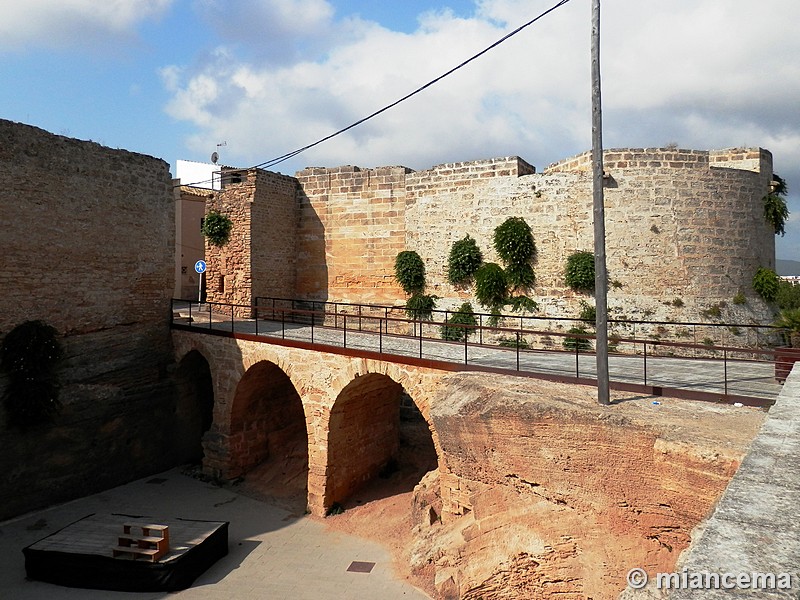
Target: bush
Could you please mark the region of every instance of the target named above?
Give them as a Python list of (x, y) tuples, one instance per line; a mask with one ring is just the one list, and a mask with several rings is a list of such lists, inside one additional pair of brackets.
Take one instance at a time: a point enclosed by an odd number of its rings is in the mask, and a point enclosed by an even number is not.
[(763, 267), (760, 267), (756, 272), (753, 279), (753, 289), (767, 302), (771, 302), (777, 299), (780, 279), (774, 270)]
[(795, 285), (788, 281), (783, 280), (779, 280), (778, 290), (776, 298), (776, 303), (781, 310), (800, 308), (800, 285)]
[(430, 321), (432, 317), (432, 313), (435, 308), (438, 297), (431, 295), (416, 293), (409, 298), (406, 303), (406, 313), (409, 318), (421, 321)]
[(447, 278), (450, 283), (454, 285), (464, 285), (469, 283), (474, 277), (475, 273), (481, 265), (483, 258), (481, 252), (473, 238), (468, 235), (466, 237), (453, 243), (448, 260)]
[(785, 224), (789, 216), (789, 212), (785, 198), (788, 190), (785, 181), (778, 174), (773, 174), (773, 178), (776, 183), (771, 192), (763, 198), (764, 217), (768, 224), (774, 229), (774, 233), (783, 236), (785, 233)]
[(516, 337), (511, 338), (507, 337), (501, 337), (498, 341), (498, 345), (502, 347), (511, 348), (530, 349), (529, 343), (522, 337)]
[(495, 229), (493, 239), (493, 245), (499, 256), (506, 266), (506, 274), (509, 285), (515, 288), (524, 289), (532, 286), (535, 281), (535, 276), (531, 262), (536, 258), (536, 247), (531, 228), (522, 217), (510, 217)]
[(497, 263), (486, 263), (479, 268), (475, 275), (475, 296), (480, 304), (491, 311), (498, 311), (507, 301), (509, 290), (509, 283), (505, 272)]
[(222, 247), (229, 241), (231, 232), (233, 225), (231, 219), (215, 210), (210, 210), (203, 219), (201, 230), (202, 234), (206, 237), (210, 244), (218, 247)]
[[(568, 350), (575, 351), (576, 349), (579, 351), (590, 351), (592, 347), (591, 339), (572, 337), (565, 337), (563, 341), (563, 347)], [(573, 327), (566, 332), (570, 334), (587, 335), (591, 334), (583, 327)]]
[(567, 260), (564, 275), (566, 285), (573, 290), (581, 292), (593, 292), (595, 287), (595, 272), (594, 253), (586, 251), (579, 251), (570, 255)]
[(800, 308), (783, 309), (773, 324), (784, 329), (783, 334), (785, 344), (792, 347), (797, 347), (800, 342)]
[(593, 327), (596, 323), (596, 307), (587, 303), (587, 302), (582, 300), (580, 304), (581, 304), (581, 311), (579, 315), (579, 319), (592, 325)]
[[(441, 335), (442, 339), (453, 341), (464, 341), (466, 336), (474, 333), (474, 328), (477, 324), (472, 305), (465, 301), (458, 310), (449, 317), (448, 323), (441, 326)], [(453, 325), (460, 325), (464, 327), (455, 326)]]
[(538, 302), (527, 296), (522, 295), (520, 296), (515, 296), (507, 299), (507, 302), (513, 312), (520, 312), (524, 311), (531, 312), (536, 312), (539, 308)]
[(425, 267), (421, 258), (417, 252), (413, 251), (402, 251), (396, 256), (394, 269), (395, 273), (395, 278), (406, 294), (410, 295), (421, 294), (425, 287)]
[(14, 328), (5, 338), (0, 349), (0, 365), (9, 376), (9, 382), (3, 399), (10, 424), (24, 429), (37, 424), (51, 420), (61, 407), (59, 399), (59, 386), (54, 372), (55, 366), (62, 354), (62, 349), (55, 329), (41, 321), (28, 321)]

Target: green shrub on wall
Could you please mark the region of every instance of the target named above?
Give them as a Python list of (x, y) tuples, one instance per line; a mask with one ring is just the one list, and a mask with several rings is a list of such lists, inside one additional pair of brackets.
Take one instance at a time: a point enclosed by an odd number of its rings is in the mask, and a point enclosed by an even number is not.
[(454, 285), (464, 285), (469, 283), (474, 277), (475, 273), (481, 265), (483, 259), (482, 254), (475, 241), (471, 236), (467, 235), (466, 237), (453, 243), (448, 260), (447, 278), (450, 283)]
[(61, 406), (59, 399), (59, 387), (54, 371), (57, 363), (63, 352), (54, 328), (38, 320), (24, 322), (7, 334), (0, 348), (0, 367), (9, 375), (9, 382), (3, 400), (10, 424), (24, 429), (37, 424), (49, 421), (57, 414)]
[(756, 271), (753, 280), (753, 289), (767, 302), (775, 301), (778, 295), (780, 279), (776, 273), (772, 269), (761, 267)]
[(394, 269), (395, 273), (395, 278), (407, 295), (421, 294), (425, 287), (425, 266), (419, 254), (415, 251), (402, 251), (396, 256)]
[(475, 275), (475, 295), (479, 303), (484, 307), (494, 312), (497, 311), (506, 304), (509, 292), (509, 284), (504, 270), (497, 263), (486, 263), (479, 268)]
[(432, 295), (428, 295), (420, 293), (415, 293), (406, 301), (406, 313), (409, 318), (420, 321), (431, 321), (433, 310), (435, 309), (437, 297)]
[(474, 328), (477, 324), (472, 305), (465, 301), (458, 310), (449, 317), (448, 323), (441, 326), (441, 335), (442, 339), (453, 341), (464, 341), (466, 337), (474, 332)]
[(535, 275), (531, 262), (536, 258), (536, 247), (531, 228), (522, 217), (510, 217), (495, 229), (493, 239), (493, 245), (499, 256), (506, 265), (506, 275), (509, 286), (518, 289), (530, 288), (535, 282)]
[(224, 246), (229, 240), (233, 224), (230, 218), (214, 210), (210, 210), (206, 215), (203, 220), (201, 231), (210, 244), (219, 247)]
[[(563, 347), (568, 350), (575, 351), (592, 351), (592, 344), (590, 339), (579, 337), (565, 337), (563, 341)], [(582, 335), (588, 335), (590, 332), (583, 327), (573, 327), (566, 333)]]
[(785, 224), (789, 216), (789, 212), (785, 198), (788, 190), (785, 181), (778, 174), (773, 174), (773, 184), (770, 192), (763, 199), (765, 221), (774, 228), (774, 233), (783, 236), (785, 233)]
[(595, 287), (595, 272), (594, 253), (586, 251), (579, 251), (570, 255), (567, 260), (564, 275), (565, 282), (568, 287), (576, 291), (583, 292), (593, 292)]

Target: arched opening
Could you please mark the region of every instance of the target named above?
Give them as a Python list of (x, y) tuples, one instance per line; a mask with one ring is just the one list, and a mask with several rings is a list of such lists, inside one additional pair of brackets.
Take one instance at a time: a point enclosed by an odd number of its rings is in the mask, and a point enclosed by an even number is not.
[(234, 476), (246, 476), (247, 487), (258, 494), (301, 502), (305, 508), (307, 492), (308, 468), (308, 439), (305, 416), (301, 399), (290, 379), (279, 367), (269, 361), (261, 361), (248, 369), (237, 386), (231, 410), (229, 442), (230, 460), (230, 473)]
[(179, 363), (176, 372), (176, 400), (174, 414), (174, 446), (179, 463), (200, 463), (203, 458), (202, 436), (211, 426), (213, 419), (214, 396), (212, 379), (209, 363), (199, 351), (191, 350)]
[(402, 386), (387, 376), (379, 374), (368, 374), (356, 378), (341, 391), (331, 410), (328, 435), (328, 466), (324, 504), (326, 511), (413, 491), (414, 487), (427, 472), (436, 468), (438, 462), (435, 448), (427, 422)]

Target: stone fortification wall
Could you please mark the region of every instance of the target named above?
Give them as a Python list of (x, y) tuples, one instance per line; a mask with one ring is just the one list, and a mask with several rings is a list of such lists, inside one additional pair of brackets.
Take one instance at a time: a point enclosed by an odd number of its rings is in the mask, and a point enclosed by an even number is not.
[(252, 305), (257, 296), (294, 297), (296, 288), (296, 245), (298, 213), (296, 195), (297, 181), (293, 178), (257, 169), (247, 170), (243, 182), (228, 184), (208, 201), (207, 207), (228, 216), (234, 223), (229, 242), (220, 248), (206, 243), (207, 281), (207, 297), (208, 301)]
[(406, 176), (411, 171), (404, 167), (384, 167), (372, 169), (345, 166), (334, 168), (309, 168), (295, 174), (300, 183), (300, 206), (301, 214), (298, 241), (298, 273), (296, 295), (303, 298), (369, 303), (392, 303), (405, 296), (393, 278), (394, 259), (405, 247)]
[[(102, 489), (177, 464), (167, 433), (172, 417), (172, 394), (167, 382), (167, 367), (173, 358), (168, 326), (174, 271), (174, 213), (171, 180), (167, 164), (158, 159), (59, 136), (28, 126), (0, 120), (0, 218), (3, 228), (0, 268), (0, 339), (23, 321), (40, 319), (58, 329), (65, 354), (57, 369), (64, 409), (53, 424), (22, 431), (8, 427), (5, 410), (0, 410), (0, 435), (4, 441), (0, 461), (0, 519), (58, 501)], [(7, 381), (0, 376), (0, 395)]]
[[(209, 299), (249, 304), (248, 287), (257, 294), (343, 302), (401, 304), (407, 299), (393, 278), (394, 259), (401, 250), (416, 250), (426, 263), (428, 292), (439, 297), (438, 309), (454, 309), (467, 299), (478, 309), (472, 290), (452, 287), (445, 278), (451, 244), (469, 234), (477, 240), (487, 262), (500, 262), (492, 246), (493, 230), (510, 216), (521, 216), (531, 225), (538, 249), (536, 286), (529, 293), (540, 305), (539, 317), (576, 317), (588, 296), (568, 290), (562, 277), (568, 256), (574, 252), (593, 249), (591, 157), (588, 152), (549, 166), (542, 174), (517, 156), (441, 165), (416, 173), (402, 166), (362, 169), (357, 167), (311, 168), (298, 172), (296, 239), (289, 209), (289, 178), (253, 170), (246, 181), (219, 194), (216, 202), (237, 224), (232, 243), (220, 255), (218, 271), (209, 278)], [(752, 277), (759, 266), (774, 267), (774, 234), (763, 218), (762, 200), (772, 176), (771, 153), (760, 149), (702, 151), (667, 148), (610, 150), (605, 153), (605, 199), (610, 317), (624, 320), (703, 321), (709, 308), (724, 322), (771, 321), (769, 310), (752, 289)], [(270, 176), (283, 182), (280, 219), (268, 211), (256, 216), (257, 199)], [(259, 230), (281, 242), (274, 251), (268, 242), (249, 245)], [(208, 252), (213, 264), (216, 250)]]
[[(609, 303), (613, 316), (684, 321), (702, 320), (702, 311), (715, 304), (728, 305), (722, 318), (769, 320), (768, 310), (752, 290), (751, 279), (758, 266), (774, 267), (774, 234), (764, 221), (761, 202), (772, 176), (771, 155), (763, 150), (709, 152), (665, 149), (607, 151), (604, 163), (608, 178), (605, 193), (607, 262), (610, 280)], [(499, 261), (491, 243), (493, 230), (509, 216), (522, 216), (531, 225), (538, 250), (536, 265), (537, 282), (531, 294), (548, 316), (577, 316), (580, 300), (586, 298), (567, 289), (562, 279), (567, 257), (577, 250), (593, 250), (593, 228), (590, 157), (587, 153), (548, 167), (541, 175), (525, 169), (485, 171), (485, 163), (461, 166), (464, 176), (454, 179), (449, 170), (440, 168), (409, 175), (405, 224), (407, 248), (417, 250), (426, 262), (430, 292), (441, 297), (440, 308), (452, 308), (471, 296), (470, 290), (455, 289), (446, 282), (446, 262), (452, 243), (468, 234), (476, 239), (487, 261)], [(739, 291), (748, 298), (745, 306), (733, 306), (730, 301)], [(670, 304), (679, 297), (681, 307)]]

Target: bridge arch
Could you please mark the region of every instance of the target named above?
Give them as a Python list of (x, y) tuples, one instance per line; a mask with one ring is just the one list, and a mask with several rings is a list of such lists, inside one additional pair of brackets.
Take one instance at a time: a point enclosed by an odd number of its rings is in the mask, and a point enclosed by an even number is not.
[(259, 479), (274, 489), (278, 486), (282, 493), (293, 492), (306, 494), (308, 474), (308, 436), (303, 402), (289, 375), (274, 362), (264, 359), (256, 362), (247, 368), (235, 387), (229, 411), (228, 432), (228, 457), (227, 474), (231, 478), (240, 476), (259, 468)]
[(397, 473), (413, 487), (425, 472), (437, 468), (439, 460), (432, 427), (403, 385), (387, 374), (369, 372), (357, 375), (340, 390), (333, 401), (328, 418), (326, 453), (327, 462), (323, 507), (325, 511), (342, 504), (371, 481), (379, 477), (387, 479)]
[(174, 444), (177, 460), (182, 463), (200, 463), (204, 456), (202, 440), (204, 435), (212, 426), (215, 398), (210, 363), (198, 349), (192, 349), (184, 355), (177, 365), (175, 373), (174, 438)]

